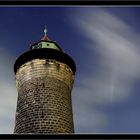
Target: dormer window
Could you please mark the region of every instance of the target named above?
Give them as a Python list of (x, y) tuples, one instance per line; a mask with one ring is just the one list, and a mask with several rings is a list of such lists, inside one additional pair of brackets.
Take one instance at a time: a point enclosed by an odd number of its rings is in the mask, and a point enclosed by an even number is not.
[(42, 43), (38, 44), (38, 48), (42, 48), (42, 44), (40, 44)]

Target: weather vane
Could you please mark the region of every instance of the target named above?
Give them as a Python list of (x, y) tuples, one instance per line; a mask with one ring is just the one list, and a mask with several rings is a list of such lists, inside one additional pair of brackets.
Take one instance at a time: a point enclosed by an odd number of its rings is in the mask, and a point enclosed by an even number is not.
[(47, 30), (46, 25), (44, 31), (46, 37), (47, 34)]

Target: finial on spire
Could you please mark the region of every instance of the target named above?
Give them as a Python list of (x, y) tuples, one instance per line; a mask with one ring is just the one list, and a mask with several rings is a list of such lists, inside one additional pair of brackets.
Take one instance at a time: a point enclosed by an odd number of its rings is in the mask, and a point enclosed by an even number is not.
[(46, 37), (47, 35), (47, 29), (45, 24), (45, 28), (44, 31)]
[(41, 40), (45, 41), (49, 41), (50, 40), (47, 35), (47, 28), (45, 24), (44, 35), (44, 36)]

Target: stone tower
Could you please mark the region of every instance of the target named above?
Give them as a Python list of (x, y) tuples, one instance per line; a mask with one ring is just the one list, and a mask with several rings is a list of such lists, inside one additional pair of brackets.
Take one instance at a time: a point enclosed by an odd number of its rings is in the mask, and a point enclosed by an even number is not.
[(35, 43), (31, 46), (29, 51), (27, 51), (18, 57), (14, 65), (14, 71), (16, 75), (16, 85), (18, 93), (17, 106), (16, 112), (14, 133), (74, 133), (73, 118), (71, 97), (71, 93), (73, 85), (76, 68), (75, 64), (72, 58), (68, 55), (62, 51), (62, 50), (56, 42), (52, 41), (48, 38), (46, 34), (47, 30), (44, 30), (45, 34), (44, 37), (38, 42)]

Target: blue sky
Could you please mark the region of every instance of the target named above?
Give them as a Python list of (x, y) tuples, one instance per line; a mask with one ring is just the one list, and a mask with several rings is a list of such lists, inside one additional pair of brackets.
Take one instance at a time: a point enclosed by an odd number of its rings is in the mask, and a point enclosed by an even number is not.
[(139, 108), (140, 104), (139, 100), (140, 100), (140, 54), (140, 21), (139, 19), (140, 7), (119, 7), (111, 6), (113, 7), (93, 6), (67, 6), (53, 7), (49, 6), (37, 7), (23, 7), (0, 7), (0, 88), (0, 134), (6, 134), (13, 133), (14, 126), (17, 96), (13, 66), (16, 58), (21, 54), (29, 49), (30, 44), (37, 42), (43, 37), (44, 26), (47, 25), (48, 33), (49, 38), (57, 42), (65, 52), (71, 56), (75, 61), (77, 68), (74, 85), (72, 93), (73, 108), (75, 131), (77, 133), (140, 133), (140, 110)]

